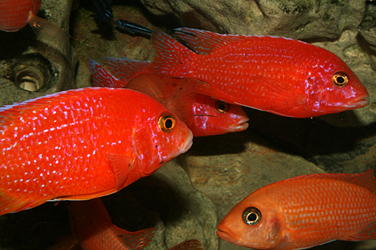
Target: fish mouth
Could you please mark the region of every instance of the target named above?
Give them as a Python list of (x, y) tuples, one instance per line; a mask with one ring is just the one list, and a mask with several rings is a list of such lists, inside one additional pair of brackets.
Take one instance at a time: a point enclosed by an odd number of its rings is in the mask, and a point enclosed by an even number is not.
[(248, 117), (247, 119), (244, 119), (238, 122), (236, 126), (232, 126), (229, 130), (229, 132), (237, 132), (245, 130), (249, 127), (248, 121), (249, 121)]
[(227, 227), (220, 224), (217, 226), (217, 230), (216, 233), (218, 236), (219, 237), (224, 240), (232, 243), (234, 242), (238, 242), (230, 235), (233, 235), (232, 231)]
[(351, 101), (344, 106), (347, 108), (361, 108), (366, 106), (366, 105), (370, 102), (366, 99), (369, 98), (369, 94), (366, 94), (364, 95), (354, 99), (350, 100)]
[(189, 130), (189, 134), (190, 133), (186, 141), (181, 150), (183, 150), (179, 153), (181, 154), (186, 152), (190, 149), (193, 144), (193, 134), (191, 130)]

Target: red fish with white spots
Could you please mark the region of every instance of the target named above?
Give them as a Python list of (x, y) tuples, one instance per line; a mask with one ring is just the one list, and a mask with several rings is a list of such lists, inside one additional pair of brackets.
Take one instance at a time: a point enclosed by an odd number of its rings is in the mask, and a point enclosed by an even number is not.
[(256, 249), (290, 250), (297, 249), (305, 249), (336, 240), (355, 241), (370, 239), (376, 239), (376, 194), (372, 193), (376, 190), (376, 182), (372, 169), (359, 174), (317, 174), (301, 176), (280, 181), (261, 188), (252, 193), (233, 208), (219, 224), (217, 233), (219, 237), (234, 244)]
[(58, 93), (0, 108), (0, 215), (19, 211), (37, 206), (49, 200), (86, 200), (114, 193), (143, 177), (150, 175), (166, 162), (189, 149), (192, 143), (192, 132), (174, 114), (161, 104), (145, 94), (129, 89), (95, 88), (85, 88)]
[(24, 27), (29, 23), (31, 23), (39, 18), (35, 15), (37, 14), (41, 5), (41, 0), (0, 0), (0, 30), (10, 32), (14, 32), (19, 30)]
[[(192, 132), (194, 136), (204, 136), (224, 134), (230, 132), (236, 132), (244, 130), (248, 127), (247, 121), (249, 120), (247, 116), (240, 106), (226, 103), (212, 98), (212, 97), (200, 94), (194, 92), (192, 97), (187, 98), (180, 95), (181, 89), (186, 89), (185, 93), (193, 92), (197, 79), (182, 79), (159, 75), (151, 72), (150, 66), (150, 62), (130, 60), (126, 58), (117, 59), (113, 58), (105, 58), (104, 65), (108, 68), (110, 73), (95, 61), (90, 59), (89, 62), (89, 67), (92, 74), (95, 85), (103, 87), (115, 87), (120, 88), (125, 87), (137, 90), (147, 94), (160, 102), (176, 114), (188, 127)], [(180, 112), (176, 112), (176, 107), (184, 106), (185, 104), (186, 108)]]
[(195, 78), (202, 81), (196, 87), (197, 91), (217, 99), (269, 112), (283, 116), (302, 118), (311, 117), (364, 107), (367, 103), (368, 94), (366, 89), (351, 69), (336, 55), (326, 50), (310, 44), (293, 39), (269, 36), (225, 35), (207, 31), (185, 28), (175, 29), (175, 36), (183, 40), (194, 52), (179, 43), (175, 39), (160, 31), (154, 31), (151, 35), (156, 54), (152, 66), (158, 73), (174, 77), (180, 77)]

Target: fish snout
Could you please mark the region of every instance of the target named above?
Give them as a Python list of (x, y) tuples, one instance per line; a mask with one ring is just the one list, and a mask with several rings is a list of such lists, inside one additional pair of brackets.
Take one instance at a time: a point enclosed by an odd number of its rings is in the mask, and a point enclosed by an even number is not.
[(360, 108), (364, 107), (369, 104), (368, 103), (369, 94), (366, 91), (366, 93), (351, 100), (346, 104), (346, 107), (351, 108)]
[(248, 120), (249, 122), (249, 118), (248, 117), (243, 119), (242, 119), (237, 123), (229, 129), (229, 132), (237, 132), (245, 130), (249, 127)]

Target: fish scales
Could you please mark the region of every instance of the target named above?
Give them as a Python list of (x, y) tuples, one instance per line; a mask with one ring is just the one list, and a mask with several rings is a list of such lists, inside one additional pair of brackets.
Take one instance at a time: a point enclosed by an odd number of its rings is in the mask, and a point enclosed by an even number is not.
[(9, 212), (21, 210), (28, 207), (33, 207), (52, 199), (89, 199), (113, 193), (141, 178), (154, 172), (165, 162), (189, 148), (191, 144), (192, 134), (181, 121), (177, 120), (174, 130), (169, 133), (160, 131), (158, 125), (160, 117), (164, 114), (173, 115), (165, 107), (146, 95), (132, 90), (104, 88), (88, 88), (68, 91), (39, 98), (3, 108), (1, 112), (0, 169), (0, 215)]
[[(325, 242), (334, 240), (333, 238), (341, 239), (357, 233), (371, 223), (376, 220), (376, 197), (372, 192), (357, 185), (349, 185), (349, 183), (343, 181), (326, 179), (326, 180), (311, 179), (297, 181), (294, 185), (283, 187), (277, 187), (278, 191), (274, 189), (270, 190), (271, 195), (280, 206), (285, 215), (288, 229), (293, 237), (290, 240), (298, 242), (294, 247), (304, 246), (309, 242), (312, 244), (320, 244), (324, 240)], [(284, 199), (287, 195), (290, 199)], [(339, 193), (342, 195), (334, 195)]]
[(273, 183), (257, 190), (248, 196), (233, 208), (226, 216), (219, 225), (217, 234), (223, 239), (237, 245), (258, 249), (288, 250), (299, 249), (305, 249), (336, 240), (356, 241), (370, 239), (376, 239), (376, 195), (374, 194), (376, 182), (372, 169), (359, 174), (317, 174), (300, 176)]

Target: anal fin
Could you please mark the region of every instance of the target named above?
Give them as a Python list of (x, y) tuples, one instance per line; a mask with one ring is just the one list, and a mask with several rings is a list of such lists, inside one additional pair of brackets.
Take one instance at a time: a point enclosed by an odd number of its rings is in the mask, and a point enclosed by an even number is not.
[(32, 208), (40, 205), (46, 202), (48, 200), (44, 199), (40, 199), (36, 200), (35, 198), (26, 197), (26, 196), (12, 194), (0, 189), (0, 216), (5, 214), (22, 211), (23, 210)]

